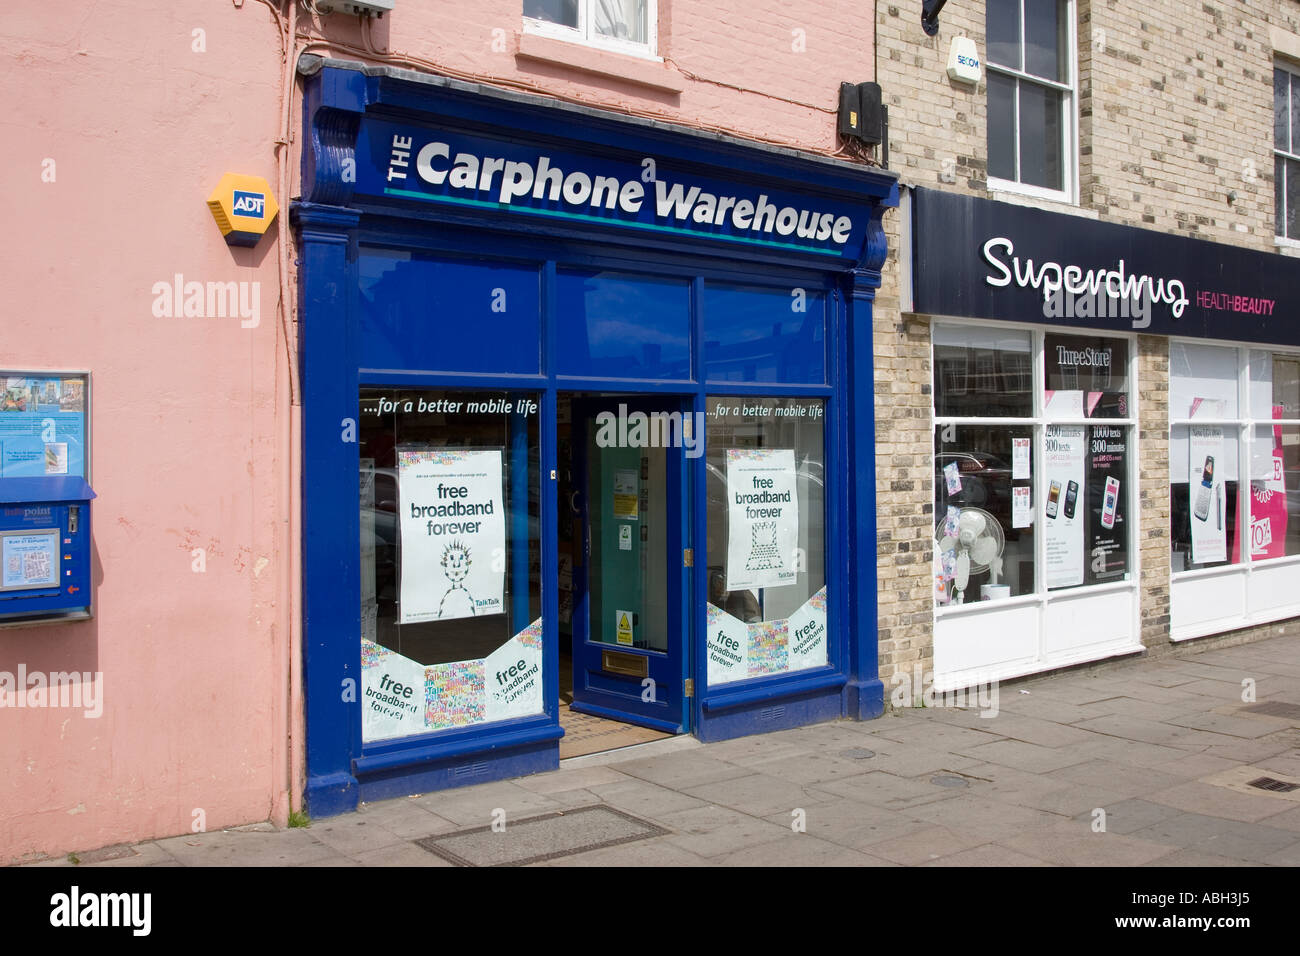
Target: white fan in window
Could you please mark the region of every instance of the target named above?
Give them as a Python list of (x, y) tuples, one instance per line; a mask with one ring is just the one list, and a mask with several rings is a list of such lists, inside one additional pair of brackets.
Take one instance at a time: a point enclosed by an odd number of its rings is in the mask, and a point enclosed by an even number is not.
[(979, 508), (961, 508), (957, 520), (957, 533), (954, 537), (945, 533), (946, 518), (940, 521), (936, 531), (936, 546), (940, 555), (952, 550), (956, 557), (954, 572), (954, 603), (963, 603), (970, 576), (988, 571), (991, 585), (998, 585), (1002, 567), (1002, 555), (1005, 545), (1005, 535), (1000, 523), (988, 512)]

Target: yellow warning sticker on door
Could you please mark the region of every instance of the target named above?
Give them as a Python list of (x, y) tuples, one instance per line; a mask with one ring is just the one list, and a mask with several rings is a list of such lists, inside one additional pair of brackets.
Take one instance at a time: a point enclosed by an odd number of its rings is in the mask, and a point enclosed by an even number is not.
[(632, 469), (619, 469), (614, 472), (613, 502), (614, 518), (620, 520), (638, 520), (638, 497), (637, 472)]
[(616, 610), (616, 640), (619, 645), (629, 646), (633, 645), (633, 616), (632, 612), (621, 610)]

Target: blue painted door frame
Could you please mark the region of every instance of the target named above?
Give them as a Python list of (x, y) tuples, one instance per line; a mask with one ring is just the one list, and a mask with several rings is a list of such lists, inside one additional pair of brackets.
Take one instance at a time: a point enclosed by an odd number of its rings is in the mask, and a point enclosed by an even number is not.
[[(299, 248), (300, 343), (303, 411), (303, 628), (308, 809), (320, 817), (354, 808), (357, 801), (535, 772), (557, 766), (557, 547), (555, 486), (547, 479), (556, 467), (556, 397), (559, 390), (686, 394), (702, 410), (707, 394), (822, 396), (828, 401), (827, 462), (841, 478), (828, 496), (828, 529), (843, 527), (848, 533), (827, 535), (827, 579), (836, 591), (828, 607), (831, 659), (828, 667), (696, 694), (691, 717), (702, 739), (715, 739), (844, 715), (863, 720), (883, 712), (883, 690), (877, 672), (874, 411), (872, 303), (886, 253), (882, 215), (897, 202), (897, 180), (889, 174), (698, 135), (432, 78), (426, 83), (327, 64), (305, 82), (303, 197), (290, 208)], [(419, 387), (504, 389), (535, 392), (541, 399), (542, 610), (545, 622), (544, 714), (363, 746), (361, 739), (358, 460), (355, 437), (361, 384)], [(514, 130), (519, 137), (564, 138), (598, 152), (652, 155), (728, 169), (736, 176), (849, 198), (861, 207), (866, 224), (852, 256), (834, 260), (795, 252), (729, 246), (710, 238), (659, 237), (620, 232), (612, 227), (495, 219), (487, 214), (354, 197), (357, 131), (370, 112), (465, 128)], [(507, 255), (539, 263), (542, 315), (539, 374), (506, 376), (360, 368), (359, 244), (364, 241), (488, 258)], [(556, 263), (693, 276), (695, 364), (691, 381), (616, 381), (556, 376)], [(835, 302), (828, 315), (828, 388), (706, 381), (698, 359), (704, 336), (698, 300), (705, 279), (750, 283), (823, 283)], [(690, 578), (693, 627), (702, 634), (708, 576), (701, 570)], [(698, 496), (692, 515), (695, 546), (707, 540), (707, 516)], [(700, 688), (706, 671), (704, 641), (694, 641), (694, 671)], [(706, 485), (704, 456), (686, 463), (697, 491)]]

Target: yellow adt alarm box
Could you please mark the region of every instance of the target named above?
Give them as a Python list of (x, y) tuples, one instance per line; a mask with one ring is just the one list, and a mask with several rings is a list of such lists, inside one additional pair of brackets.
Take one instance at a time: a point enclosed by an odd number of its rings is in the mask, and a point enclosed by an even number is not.
[(207, 204), (227, 243), (240, 246), (254, 246), (268, 229), (278, 213), (278, 206), (266, 179), (256, 176), (226, 173), (208, 199)]

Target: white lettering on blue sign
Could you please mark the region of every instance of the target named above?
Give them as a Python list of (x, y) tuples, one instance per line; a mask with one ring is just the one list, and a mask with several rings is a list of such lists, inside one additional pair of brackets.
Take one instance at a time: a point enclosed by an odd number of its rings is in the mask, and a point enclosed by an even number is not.
[[(565, 170), (553, 165), (550, 156), (541, 155), (534, 161), (517, 161), (465, 152), (454, 153), (447, 142), (427, 142), (415, 154), (415, 170), (419, 179), (433, 186), (483, 193), (502, 206), (529, 200), (550, 202), (637, 215), (646, 201), (646, 187), (637, 179), (622, 181), (614, 176), (593, 174), (580, 170)], [(850, 216), (772, 203), (766, 193), (752, 200), (707, 192), (699, 187), (654, 180), (656, 218), (708, 226), (729, 225), (732, 229), (844, 245), (849, 239), (853, 224)], [(387, 180), (405, 178), (408, 153), (395, 150), (387, 171)], [(401, 146), (409, 150), (411, 139), (403, 139)]]
[(257, 218), (263, 218), (265, 205), (265, 197), (263, 193), (235, 190), (233, 194), (233, 213), (241, 216)]

